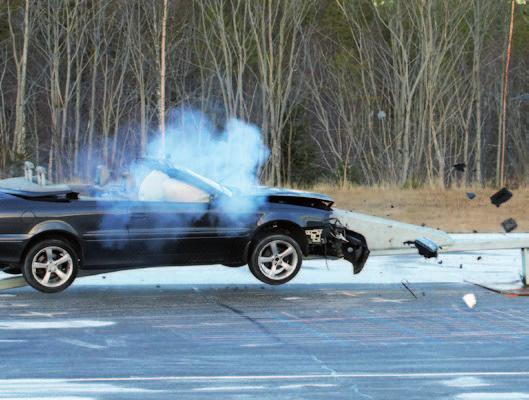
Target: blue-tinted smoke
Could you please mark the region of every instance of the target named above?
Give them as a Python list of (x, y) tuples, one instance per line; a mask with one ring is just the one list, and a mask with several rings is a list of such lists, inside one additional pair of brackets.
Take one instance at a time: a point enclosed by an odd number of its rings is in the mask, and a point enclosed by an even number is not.
[[(145, 158), (163, 161), (164, 165), (171, 164), (178, 168), (185, 168), (227, 187), (229, 195), (215, 196), (208, 204), (196, 204), (194, 213), (182, 213), (174, 212), (174, 203), (163, 201), (146, 201), (141, 204), (138, 190), (149, 171), (141, 161), (131, 160), (128, 170), (133, 184), (125, 191), (124, 197), (130, 201), (132, 211), (140, 203), (143, 211), (149, 213), (149, 228), (164, 230), (173, 227), (184, 228), (202, 224), (227, 227), (242, 226), (256, 222), (256, 212), (265, 200), (261, 197), (251, 196), (252, 190), (258, 183), (258, 176), (261, 168), (270, 153), (263, 142), (259, 129), (253, 125), (236, 119), (229, 119), (223, 128), (219, 128), (202, 112), (189, 109), (178, 109), (172, 113), (166, 128), (165, 146), (159, 133), (148, 145)], [(119, 226), (112, 210), (118, 203), (109, 202), (108, 198), (99, 205), (111, 206), (107, 213), (113, 217), (103, 217), (100, 229), (133, 229), (135, 222), (129, 218), (134, 215), (122, 216), (119, 220)], [(159, 246), (160, 242), (154, 240), (148, 243), (150, 250)], [(108, 245), (115, 249), (121, 245), (110, 240)], [(156, 187), (158, 183), (150, 181), (148, 187)]]
[(258, 184), (258, 173), (264, 162), (268, 157), (269, 152), (263, 141), (259, 129), (254, 125), (235, 119), (229, 119), (222, 129), (217, 128), (207, 116), (199, 111), (187, 109), (179, 109), (172, 112), (170, 120), (166, 130), (165, 150), (160, 135), (148, 145), (147, 157), (154, 158), (167, 158), (177, 166), (188, 168), (201, 175), (227, 186), (234, 187), (245, 191)]

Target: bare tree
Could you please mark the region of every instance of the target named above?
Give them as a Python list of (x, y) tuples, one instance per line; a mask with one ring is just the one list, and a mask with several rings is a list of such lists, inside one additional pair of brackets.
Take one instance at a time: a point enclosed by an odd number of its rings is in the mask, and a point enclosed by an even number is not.
[(23, 155), (26, 151), (25, 141), (26, 137), (26, 114), (25, 112), (26, 98), (27, 63), (30, 31), (30, 4), (29, 0), (25, 0), (24, 5), (23, 31), (22, 40), (22, 48), (19, 50), (19, 41), (15, 30), (10, 3), (8, 1), (8, 23), (11, 36), (13, 57), (16, 67), (17, 85), (16, 106), (16, 119), (15, 123), (13, 148), (16, 154)]
[(295, 74), (299, 69), (303, 22), (312, 3), (311, 1), (299, 0), (284, 1), (276, 0), (266, 0), (257, 2), (250, 2), (248, 13), (251, 24), (251, 30), (257, 55), (257, 70), (261, 96), (262, 129), (271, 151), (266, 177), (272, 184), (282, 184), (282, 153), (281, 149), (284, 129), (296, 102), (296, 95), (299, 93), (294, 85)]
[(166, 25), (167, 21), (168, 5), (167, 0), (163, 0), (163, 9), (161, 35), (160, 65), (160, 77), (159, 100), (159, 128), (162, 140), (162, 158), (165, 154), (165, 97), (166, 75), (166, 57), (165, 53), (166, 47)]

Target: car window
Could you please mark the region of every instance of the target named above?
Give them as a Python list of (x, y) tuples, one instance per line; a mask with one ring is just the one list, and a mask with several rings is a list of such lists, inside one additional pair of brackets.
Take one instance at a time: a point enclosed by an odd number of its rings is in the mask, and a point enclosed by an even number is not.
[(153, 170), (144, 177), (139, 187), (138, 198), (141, 201), (154, 201), (173, 202), (196, 203), (207, 203), (210, 199), (209, 193), (186, 182), (170, 177), (161, 171)]

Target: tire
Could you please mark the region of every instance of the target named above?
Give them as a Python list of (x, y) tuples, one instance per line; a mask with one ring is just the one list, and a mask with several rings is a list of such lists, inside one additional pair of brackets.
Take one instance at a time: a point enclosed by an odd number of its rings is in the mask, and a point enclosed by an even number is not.
[[(76, 278), (79, 268), (79, 258), (77, 252), (69, 242), (61, 239), (47, 239), (33, 245), (27, 253), (23, 261), (22, 272), (27, 283), (35, 289), (45, 293), (54, 293), (62, 291), (69, 287)], [(62, 260), (62, 262), (57, 263), (55, 262)]]
[(288, 282), (298, 274), (302, 264), (303, 254), (299, 245), (293, 238), (286, 234), (278, 234), (270, 233), (257, 239), (249, 260), (249, 267), (252, 274), (258, 279), (266, 284), (275, 285), (280, 285)]

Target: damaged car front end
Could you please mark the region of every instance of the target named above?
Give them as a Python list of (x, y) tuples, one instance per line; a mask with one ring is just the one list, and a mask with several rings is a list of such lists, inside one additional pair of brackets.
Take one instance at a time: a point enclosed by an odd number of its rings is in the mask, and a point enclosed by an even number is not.
[(344, 259), (348, 261), (353, 265), (353, 274), (358, 274), (363, 270), (370, 253), (365, 238), (360, 234), (352, 231), (346, 228), (336, 219), (329, 219), (323, 228), (315, 229), (306, 229), (305, 232), (311, 249), (309, 254), (326, 258), (333, 258)]
[[(303, 227), (308, 247), (306, 253), (309, 258), (345, 259), (352, 264), (354, 274), (360, 273), (365, 265), (370, 253), (365, 237), (358, 232), (348, 228), (333, 214), (337, 211), (333, 208), (334, 201), (331, 197), (321, 194), (285, 189), (267, 188), (262, 188), (263, 192), (266, 192), (267, 202), (271, 204), (281, 204), (300, 207), (298, 209), (313, 209), (310, 213), (304, 210), (304, 217), (299, 221), (299, 225)], [(311, 214), (310, 218), (307, 214)]]

